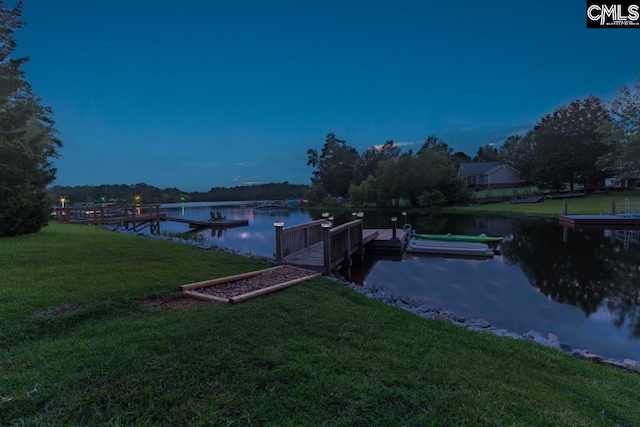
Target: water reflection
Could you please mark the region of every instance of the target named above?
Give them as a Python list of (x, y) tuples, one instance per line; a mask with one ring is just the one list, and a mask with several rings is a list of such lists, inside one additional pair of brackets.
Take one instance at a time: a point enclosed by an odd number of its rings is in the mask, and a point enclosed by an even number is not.
[(502, 253), (505, 261), (520, 266), (532, 285), (539, 289), (543, 294), (560, 303), (573, 305), (579, 307), (587, 317), (601, 310), (604, 302), (617, 328), (627, 324), (631, 338), (640, 338), (640, 255), (637, 250), (625, 249), (624, 242), (617, 239), (608, 238), (603, 231), (568, 229), (566, 241), (563, 242), (563, 229), (554, 221), (521, 221), (516, 230), (502, 245)]

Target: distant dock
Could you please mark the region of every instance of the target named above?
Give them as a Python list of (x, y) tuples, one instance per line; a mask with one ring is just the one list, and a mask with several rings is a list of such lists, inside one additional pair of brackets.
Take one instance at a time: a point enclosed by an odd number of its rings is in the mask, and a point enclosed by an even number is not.
[(188, 224), (190, 228), (195, 230), (207, 228), (223, 228), (223, 229), (236, 227), (247, 226), (249, 223), (249, 221), (245, 219), (227, 220), (213, 220), (203, 221), (187, 219), (183, 218), (171, 217), (165, 216), (167, 217), (162, 218), (167, 221), (170, 221)]
[(572, 228), (585, 228), (628, 229), (635, 229), (640, 228), (640, 217), (613, 215), (560, 215), (558, 224)]

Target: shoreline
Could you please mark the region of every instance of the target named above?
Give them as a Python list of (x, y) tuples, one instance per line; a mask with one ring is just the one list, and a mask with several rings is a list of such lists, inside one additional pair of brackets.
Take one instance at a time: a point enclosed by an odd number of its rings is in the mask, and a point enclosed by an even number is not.
[[(621, 359), (607, 358), (583, 349), (575, 349), (569, 344), (563, 342), (551, 332), (545, 339), (543, 333), (533, 330), (521, 335), (493, 325), (485, 319), (469, 319), (464, 316), (459, 316), (445, 309), (430, 306), (406, 296), (387, 294), (384, 287), (367, 284), (359, 285), (341, 278), (332, 276), (327, 278), (343, 284), (355, 291), (373, 300), (395, 306), (423, 318), (442, 320), (454, 325), (477, 332), (490, 333), (497, 336), (532, 342), (547, 347), (555, 349), (572, 356), (640, 374), (640, 361), (628, 358)], [(176, 243), (190, 244), (201, 249), (225, 252), (260, 260), (275, 266), (275, 260), (271, 258), (242, 252), (230, 249), (220, 245), (213, 245), (172, 236), (160, 235), (154, 236), (128, 230), (121, 226), (103, 226), (107, 230), (118, 233), (172, 241)]]

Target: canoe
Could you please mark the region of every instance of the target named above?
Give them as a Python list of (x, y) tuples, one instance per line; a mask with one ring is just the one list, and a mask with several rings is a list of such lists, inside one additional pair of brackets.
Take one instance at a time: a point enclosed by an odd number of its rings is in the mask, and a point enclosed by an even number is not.
[(437, 234), (425, 234), (413, 233), (412, 236), (420, 239), (427, 240), (448, 241), (471, 242), (478, 242), (483, 243), (498, 242), (502, 241), (503, 237), (494, 237), (485, 235), (484, 233), (476, 236), (470, 235)]

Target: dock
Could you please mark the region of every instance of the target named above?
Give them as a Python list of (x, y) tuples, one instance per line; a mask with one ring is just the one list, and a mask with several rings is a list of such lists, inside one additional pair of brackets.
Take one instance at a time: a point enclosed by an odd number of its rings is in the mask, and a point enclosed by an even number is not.
[(581, 228), (618, 229), (636, 229), (640, 228), (640, 217), (617, 215), (561, 215), (559, 218), (559, 224), (563, 226), (567, 226), (571, 228)]
[(365, 250), (371, 250), (377, 253), (383, 252), (396, 254), (401, 256), (407, 244), (407, 233), (402, 230), (396, 230), (394, 239), (394, 231), (385, 229), (363, 229), (361, 220), (352, 221), (334, 228), (325, 221), (319, 220), (286, 228), (276, 225), (276, 259), (278, 263), (297, 266), (323, 272), (326, 275), (330, 275), (333, 270), (344, 265), (351, 265), (351, 257), (354, 255), (362, 257)]
[(134, 205), (116, 205), (88, 206), (56, 208), (52, 213), (52, 217), (65, 224), (113, 225), (123, 225), (127, 228), (137, 232), (149, 226), (152, 234), (159, 234), (160, 230), (160, 222), (164, 220), (166, 215), (160, 212), (160, 204), (136, 204)]
[(193, 231), (208, 228), (219, 228), (223, 229), (236, 227), (247, 226), (249, 223), (249, 221), (245, 219), (217, 220), (211, 220), (203, 221), (187, 219), (183, 218), (171, 217), (165, 217), (164, 220), (188, 224)]

